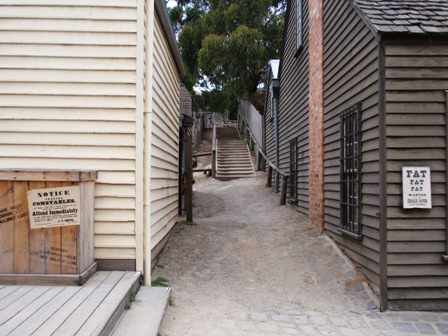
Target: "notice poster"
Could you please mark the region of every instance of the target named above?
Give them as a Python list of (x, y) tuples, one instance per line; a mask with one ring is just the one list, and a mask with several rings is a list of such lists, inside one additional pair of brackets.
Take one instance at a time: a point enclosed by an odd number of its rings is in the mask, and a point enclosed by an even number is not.
[(67, 186), (63, 187), (42, 189), (36, 189), (28, 191), (29, 216), (31, 229), (58, 227), (76, 225), (80, 225), (80, 186)]
[(403, 209), (432, 209), (431, 179), (431, 172), (429, 167), (402, 167), (403, 191)]

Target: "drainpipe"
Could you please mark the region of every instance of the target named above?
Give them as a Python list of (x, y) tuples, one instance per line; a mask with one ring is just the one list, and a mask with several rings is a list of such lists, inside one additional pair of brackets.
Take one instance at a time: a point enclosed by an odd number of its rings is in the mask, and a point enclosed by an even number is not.
[[(278, 79), (273, 79), (272, 81), (272, 85), (274, 108), (274, 117), (275, 137), (276, 159), (276, 164), (277, 168), (280, 168), (279, 144), (280, 143), (279, 124), (279, 83)], [(275, 192), (279, 192), (279, 175), (276, 171), (275, 176)]]

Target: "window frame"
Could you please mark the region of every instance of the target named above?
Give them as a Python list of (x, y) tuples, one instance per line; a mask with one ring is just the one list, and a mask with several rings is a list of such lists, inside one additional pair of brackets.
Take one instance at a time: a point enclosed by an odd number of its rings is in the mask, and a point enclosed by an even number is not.
[(298, 182), (299, 160), (299, 141), (298, 136), (289, 141), (289, 160), (290, 158), (289, 167), (289, 171), (290, 175), (288, 181), (288, 198), (291, 203), (297, 204), (298, 200), (298, 187), (297, 189)]
[(303, 46), (303, 11), (302, 0), (296, 0), (296, 56), (302, 50)]
[(358, 240), (362, 239), (361, 206), (362, 186), (361, 182), (362, 170), (361, 172), (362, 165), (361, 161), (362, 157), (361, 149), (362, 141), (362, 118), (361, 113), (363, 104), (359, 103), (343, 111), (340, 115), (340, 197), (340, 225), (339, 230), (344, 234)]

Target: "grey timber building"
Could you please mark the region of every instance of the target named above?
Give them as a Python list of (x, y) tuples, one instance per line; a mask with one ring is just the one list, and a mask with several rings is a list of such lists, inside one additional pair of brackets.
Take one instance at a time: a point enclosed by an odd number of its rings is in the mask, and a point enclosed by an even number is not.
[[(382, 309), (417, 310), (448, 310), (448, 180), (447, 176), (448, 110), (448, 0), (413, 1), (397, 0), (290, 0), (288, 4), (283, 51), (280, 66), (280, 86), (278, 116), (278, 166), (289, 172), (290, 190), (298, 190), (289, 196), (302, 212), (317, 219), (323, 229), (361, 268), (380, 300)], [(311, 55), (309, 38), (320, 41), (322, 60)], [(415, 174), (428, 177), (430, 188), (415, 188), (414, 183), (423, 183), (423, 179), (412, 180)], [(321, 129), (321, 147), (309, 133)], [(275, 137), (266, 137), (265, 149), (274, 148)], [(410, 182), (415, 194), (407, 194), (404, 187)], [(270, 132), (269, 119), (265, 112), (266, 134)], [(309, 201), (308, 190), (313, 190), (314, 201)], [(323, 82), (320, 88), (314, 85), (316, 78)], [(322, 164), (309, 166), (310, 158)], [(322, 96), (320, 100), (312, 95), (321, 90)], [(322, 193), (315, 192), (317, 183)], [(317, 209), (311, 214), (311, 205)], [(321, 119), (314, 117), (321, 112)]]

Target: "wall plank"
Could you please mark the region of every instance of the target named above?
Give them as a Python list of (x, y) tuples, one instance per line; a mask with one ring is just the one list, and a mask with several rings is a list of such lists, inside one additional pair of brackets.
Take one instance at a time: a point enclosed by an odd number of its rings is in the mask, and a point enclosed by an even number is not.
[[(445, 188), (446, 180), (446, 111), (444, 91), (448, 89), (448, 64), (444, 55), (448, 55), (448, 44), (444, 41), (437, 39), (429, 41), (423, 39), (407, 40), (389, 39), (385, 43), (386, 61), (386, 106), (388, 193), (388, 262), (390, 305), (402, 309), (447, 309), (448, 305), (448, 283), (446, 279), (448, 272), (448, 265), (442, 261), (441, 255), (445, 253), (446, 231), (446, 207), (447, 197)], [(405, 210), (401, 208), (402, 200), (401, 170), (402, 166), (429, 166), (432, 170), (433, 209), (429, 210)]]
[[(345, 248), (348, 255), (359, 264), (377, 292), (379, 284), (379, 221), (377, 216), (379, 203), (379, 189), (378, 164), (379, 160), (378, 137), (378, 53), (375, 38), (355, 11), (349, 1), (334, 1), (326, 0), (324, 4), (324, 48), (325, 52), (324, 63), (324, 87), (325, 121), (324, 138), (325, 150), (324, 155), (325, 177), (325, 229), (329, 235)], [(362, 103), (362, 158), (361, 223), (363, 227), (363, 241), (356, 241), (342, 235), (338, 229), (340, 225), (340, 113), (357, 103)]]
[[(135, 0), (111, 0), (106, 2), (98, 0), (4, 0), (0, 5), (0, 168), (26, 169), (99, 170), (99, 178), (96, 192), (97, 202), (97, 240), (102, 243), (102, 235), (115, 234), (120, 241), (120, 231), (125, 236), (134, 230), (134, 216), (131, 207), (135, 202), (135, 154), (136, 58), (137, 4)], [(128, 251), (122, 254), (120, 246), (111, 244), (106, 240), (96, 252), (96, 256), (111, 259), (129, 258), (135, 247), (128, 244), (122, 249)], [(30, 261), (30, 272), (37, 272), (46, 266), (39, 264), (39, 246), (29, 246), (35, 258)], [(124, 217), (126, 229), (116, 230), (114, 224), (122, 225)], [(56, 230), (48, 236), (49, 240), (58, 239)], [(107, 205), (110, 199), (116, 208)], [(116, 211), (120, 212), (120, 216), (114, 216)], [(47, 265), (47, 270), (51, 270), (52, 265)]]
[(151, 248), (156, 247), (169, 232), (177, 221), (178, 187), (179, 123), (180, 101), (180, 85), (178, 72), (168, 41), (161, 24), (160, 19), (157, 14), (154, 29), (154, 49), (153, 100), (152, 126), (151, 175)]

